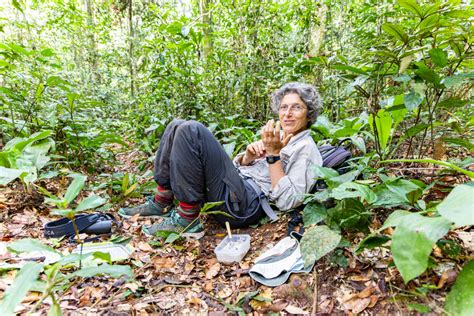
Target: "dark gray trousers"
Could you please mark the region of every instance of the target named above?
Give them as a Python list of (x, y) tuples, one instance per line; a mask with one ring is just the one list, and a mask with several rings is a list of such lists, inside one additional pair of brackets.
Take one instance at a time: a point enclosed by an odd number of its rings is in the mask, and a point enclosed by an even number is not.
[(257, 223), (264, 214), (260, 207), (257, 193), (240, 176), (230, 158), (217, 140), (204, 125), (196, 121), (187, 121), (174, 119), (166, 128), (155, 157), (154, 174), (155, 181), (161, 186), (172, 191), (178, 200), (190, 204), (203, 204), (207, 202), (225, 201), (222, 207), (215, 208), (233, 215), (233, 218), (222, 215), (213, 216), (222, 224), (228, 220), (233, 227), (244, 227)]

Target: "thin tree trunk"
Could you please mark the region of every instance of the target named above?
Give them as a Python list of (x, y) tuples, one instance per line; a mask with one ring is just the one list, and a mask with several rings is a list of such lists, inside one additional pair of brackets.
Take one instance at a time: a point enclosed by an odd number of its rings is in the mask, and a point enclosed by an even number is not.
[(86, 0), (87, 20), (88, 25), (88, 29), (87, 36), (89, 40), (89, 54), (90, 58), (89, 62), (90, 70), (90, 74), (92, 74), (94, 78), (97, 82), (100, 82), (100, 76), (97, 70), (98, 68), (98, 56), (96, 48), (96, 41), (94, 31), (95, 24), (94, 19), (94, 13), (93, 0)]
[(133, 46), (134, 38), (133, 17), (133, 9), (132, 11), (133, 4), (133, 0), (129, 0), (128, 9), (129, 34), (129, 61), (130, 83), (130, 94), (133, 99), (135, 95), (134, 80), (135, 82), (135, 75), (133, 59)]
[(211, 32), (212, 20), (211, 13), (209, 9), (210, 0), (199, 0), (199, 6), (201, 17), (201, 21), (204, 25), (203, 34), (204, 32), (203, 41), (203, 60), (206, 62), (212, 53), (213, 46), (212, 41)]

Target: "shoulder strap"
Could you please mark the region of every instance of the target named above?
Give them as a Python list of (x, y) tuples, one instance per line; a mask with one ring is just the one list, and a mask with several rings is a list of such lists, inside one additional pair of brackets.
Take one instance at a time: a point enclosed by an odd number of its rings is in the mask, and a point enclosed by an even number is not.
[(268, 199), (262, 191), (254, 181), (250, 178), (246, 178), (245, 180), (251, 185), (254, 190), (258, 194), (260, 203), (264, 211), (273, 223), (274, 222), (278, 220), (278, 216), (277, 215), (274, 211), (269, 204)]

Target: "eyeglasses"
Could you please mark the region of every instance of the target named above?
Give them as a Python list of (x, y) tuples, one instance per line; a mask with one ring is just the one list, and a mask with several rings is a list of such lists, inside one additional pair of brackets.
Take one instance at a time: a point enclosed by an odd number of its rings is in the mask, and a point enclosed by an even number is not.
[(282, 104), (279, 108), (279, 112), (285, 112), (289, 110), (293, 112), (294, 113), (301, 113), (305, 108), (305, 106), (304, 105), (296, 104), (289, 105), (287, 104)]

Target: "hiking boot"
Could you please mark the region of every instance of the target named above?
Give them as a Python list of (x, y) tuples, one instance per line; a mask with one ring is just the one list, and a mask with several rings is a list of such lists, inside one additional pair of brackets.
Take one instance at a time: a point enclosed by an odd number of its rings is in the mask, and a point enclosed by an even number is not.
[(204, 228), (202, 224), (198, 218), (191, 222), (189, 222), (181, 217), (176, 210), (172, 210), (170, 216), (163, 221), (159, 223), (148, 226), (143, 226), (142, 231), (144, 234), (154, 236), (157, 232), (162, 231), (170, 231), (179, 234), (184, 237), (196, 239), (201, 239), (204, 235)]
[(154, 217), (156, 216), (161, 217), (169, 217), (171, 213), (166, 211), (170, 205), (163, 205), (155, 201), (153, 197), (147, 197), (146, 202), (143, 204), (138, 206), (126, 208), (120, 208), (118, 212), (119, 215), (125, 218), (128, 218), (138, 214), (141, 216)]

